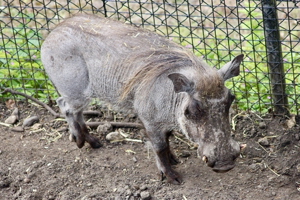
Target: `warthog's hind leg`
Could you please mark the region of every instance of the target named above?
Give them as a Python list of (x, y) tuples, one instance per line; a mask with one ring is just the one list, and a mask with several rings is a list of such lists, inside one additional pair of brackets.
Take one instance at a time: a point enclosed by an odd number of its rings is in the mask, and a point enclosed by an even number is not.
[(103, 145), (94, 137), (89, 134), (88, 131), (87, 127), (83, 119), (83, 115), (82, 113), (83, 111), (81, 110), (77, 112), (73, 112), (73, 111), (65, 100), (61, 97), (57, 99), (57, 103), (63, 115), (65, 116), (69, 126), (70, 134), (70, 140), (75, 141), (78, 147), (81, 148), (84, 146), (85, 141), (87, 141), (92, 147), (93, 148), (98, 148)]
[(89, 134), (88, 129), (84, 121), (83, 116), (83, 111), (81, 111), (75, 114), (74, 115), (76, 121), (80, 126), (81, 133), (84, 134), (85, 138), (85, 142), (86, 141), (90, 144), (92, 148), (98, 148), (102, 146), (98, 139), (95, 137)]

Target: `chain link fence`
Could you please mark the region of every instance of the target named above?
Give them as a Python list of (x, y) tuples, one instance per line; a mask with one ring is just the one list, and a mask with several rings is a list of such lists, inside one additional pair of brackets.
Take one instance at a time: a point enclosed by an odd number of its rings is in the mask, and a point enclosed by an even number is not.
[[(235, 56), (242, 53), (245, 55), (240, 76), (226, 83), (236, 96), (236, 104), (240, 109), (257, 111), (263, 113), (280, 108), (299, 115), (300, 81), (300, 1), (286, 1), (264, 0), (260, 1), (240, 0), (212, 0), (208, 1), (198, 0), (173, 1), (133, 0), (122, 1), (106, 0), (101, 1), (89, 0), (76, 0), (72, 1), (54, 0), (34, 0), (1, 0), (0, 5), (0, 89), (9, 88), (22, 92), (46, 102), (57, 97), (57, 93), (45, 75), (40, 59), (40, 47), (47, 35), (55, 26), (66, 18), (80, 12), (89, 13), (116, 19), (155, 31), (192, 51), (212, 66), (219, 68)], [(11, 96), (7, 93), (0, 93), (0, 102), (12, 98), (18, 99), (22, 97)]]

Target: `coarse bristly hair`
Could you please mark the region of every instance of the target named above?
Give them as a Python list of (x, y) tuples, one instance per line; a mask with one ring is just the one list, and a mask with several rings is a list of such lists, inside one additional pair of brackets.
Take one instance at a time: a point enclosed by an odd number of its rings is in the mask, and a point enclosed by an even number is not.
[[(129, 94), (133, 94), (134, 92), (139, 92), (148, 88), (163, 74), (175, 72), (180, 69), (191, 69), (197, 73), (197, 79), (195, 83), (195, 90), (200, 91), (202, 95), (214, 97), (218, 92), (222, 84), (222, 81), (218, 75), (217, 71), (209, 66), (199, 58), (195, 56), (192, 52), (173, 42), (148, 30), (136, 28), (114, 20), (102, 18), (102, 24), (120, 24), (120, 30), (114, 32), (113, 35), (121, 35), (114, 38), (123, 38), (120, 41), (128, 46), (132, 46), (133, 51), (128, 54), (128, 57), (122, 59), (122, 67), (125, 69), (134, 65), (135, 72), (126, 80), (123, 86), (119, 91), (119, 97), (118, 102), (120, 103), (126, 99)], [(94, 31), (98, 31), (100, 24), (92, 24), (94, 25), (93, 29), (86, 27), (85, 22), (91, 19), (99, 19), (92, 15), (85, 15), (86, 20), (83, 22), (81, 15), (75, 15), (71, 24), (73, 29), (78, 29), (78, 31), (84, 31), (86, 34), (98, 36)], [(136, 48), (140, 46), (140, 40), (125, 40), (124, 35), (139, 35), (140, 37), (155, 41), (152, 48), (151, 43), (143, 49)], [(112, 43), (108, 48), (114, 50), (111, 52), (107, 51), (107, 55), (112, 54), (116, 51), (122, 52), (122, 49), (115, 50)], [(59, 25), (62, 26), (70, 26), (70, 24), (66, 24), (64, 22)], [(138, 51), (134, 48), (140, 49)]]
[(137, 62), (137, 60), (141, 60), (140, 65), (136, 71), (128, 80), (123, 87), (120, 96), (120, 101), (123, 101), (133, 90), (137, 91), (146, 90), (146, 88), (151, 86), (161, 75), (167, 73), (171, 73), (179, 69), (191, 69), (196, 72), (197, 72), (198, 80), (195, 84), (195, 90), (200, 91), (202, 95), (213, 98), (218, 96), (223, 88), (223, 82), (216, 70), (210, 67), (204, 62), (200, 58), (196, 57), (193, 53), (187, 50), (182, 47), (167, 49), (159, 49), (143, 51), (127, 60), (126, 64), (129, 64), (133, 62)]

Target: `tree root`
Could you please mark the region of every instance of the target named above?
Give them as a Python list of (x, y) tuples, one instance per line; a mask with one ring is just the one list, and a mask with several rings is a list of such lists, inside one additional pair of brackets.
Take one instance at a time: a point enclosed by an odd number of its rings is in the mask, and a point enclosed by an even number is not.
[(106, 123), (110, 123), (113, 127), (118, 128), (133, 128), (142, 129), (144, 128), (142, 124), (138, 123), (121, 122), (87, 122), (86, 125), (90, 127), (99, 127), (97, 126), (102, 125)]
[[(0, 93), (4, 93), (8, 92), (14, 95), (19, 95), (31, 100), (32, 101), (43, 107), (47, 110), (56, 118), (64, 118), (66, 117), (56, 112), (50, 107), (46, 104), (24, 93), (13, 90), (9, 88), (5, 88), (3, 92)], [(135, 128), (140, 129), (144, 128), (142, 124), (136, 123), (118, 122), (109, 122), (111, 125), (117, 128)], [(86, 115), (91, 115), (102, 116), (102, 113), (97, 111), (84, 111), (83, 114)], [(92, 127), (96, 127), (105, 123), (106, 122), (87, 122), (86, 125)]]
[(57, 118), (64, 118), (64, 116), (59, 114), (60, 113), (57, 113), (50, 107), (46, 104), (28, 95), (24, 93), (20, 92), (7, 88), (5, 88), (3, 92), (0, 93), (3, 93), (8, 92), (14, 95), (19, 95), (31, 100), (32, 101), (42, 106), (46, 109), (53, 115)]

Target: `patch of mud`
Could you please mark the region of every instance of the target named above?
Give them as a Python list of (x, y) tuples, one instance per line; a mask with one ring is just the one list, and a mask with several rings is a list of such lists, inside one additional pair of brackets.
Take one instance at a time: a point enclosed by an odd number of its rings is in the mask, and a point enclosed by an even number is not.
[[(121, 142), (111, 143), (105, 140), (106, 133), (97, 133), (95, 128), (89, 131), (100, 139), (104, 146), (98, 149), (93, 149), (87, 144), (81, 149), (77, 148), (76, 144), (69, 141), (68, 136), (67, 124), (64, 120), (56, 119), (45, 109), (33, 104), (21, 104), (19, 105), (20, 117), (20, 125), (28, 116), (38, 116), (40, 125), (25, 128), (24, 132), (18, 132), (12, 131), (12, 127), (0, 126), (0, 199), (139, 199), (276, 199), (300, 199), (300, 127), (296, 124), (289, 129), (286, 125), (286, 120), (269, 116), (261, 117), (252, 113), (241, 113), (235, 116), (233, 126), (233, 135), (237, 141), (248, 144), (246, 148), (237, 160), (235, 168), (227, 173), (221, 174), (215, 173), (202, 162), (197, 156), (196, 149), (189, 145), (186, 139), (177, 136), (171, 138), (171, 146), (180, 163), (173, 167), (181, 174), (184, 181), (182, 185), (171, 185), (162, 180), (155, 165), (154, 156), (144, 135), (137, 129), (122, 129), (131, 139), (142, 140), (142, 143), (125, 141)], [(91, 106), (93, 110), (102, 110), (103, 116), (85, 120), (98, 121), (114, 121), (139, 122), (135, 115), (127, 115), (112, 112), (108, 109), (97, 106)], [(6, 108), (5, 104), (0, 104), (0, 122), (4, 122), (13, 111)], [(295, 117), (296, 121), (299, 125), (299, 118)]]

